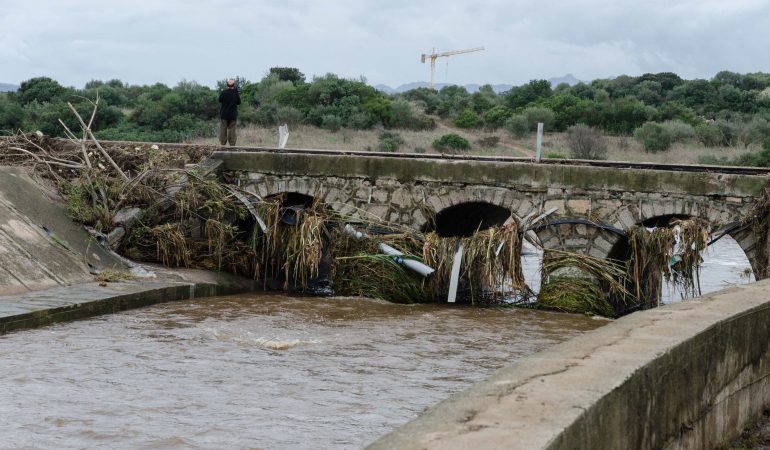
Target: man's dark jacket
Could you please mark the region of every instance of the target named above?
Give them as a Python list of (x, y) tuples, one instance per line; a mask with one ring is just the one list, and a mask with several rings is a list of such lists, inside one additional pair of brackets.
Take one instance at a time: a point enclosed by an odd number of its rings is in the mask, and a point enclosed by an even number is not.
[(224, 89), (219, 96), (219, 103), (221, 103), (220, 115), (220, 119), (230, 121), (235, 121), (237, 118), (237, 106), (241, 103), (239, 94), (236, 89)]

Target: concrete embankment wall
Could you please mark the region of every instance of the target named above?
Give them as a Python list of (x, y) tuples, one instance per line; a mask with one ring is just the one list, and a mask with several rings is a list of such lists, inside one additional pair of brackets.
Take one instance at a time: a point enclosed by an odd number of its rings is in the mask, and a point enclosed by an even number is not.
[(9, 295), (73, 284), (92, 280), (93, 276), (89, 274), (88, 262), (101, 269), (125, 268), (122, 263), (101, 248), (82, 227), (67, 216), (65, 205), (54, 190), (48, 190), (31, 178), (25, 169), (0, 166), (0, 295)]
[(371, 449), (558, 449), (713, 448), (736, 437), (747, 423), (760, 415), (763, 406), (770, 402), (770, 279), (750, 285), (735, 287), (694, 300), (629, 315), (601, 328), (522, 360), (497, 372), (490, 378), (430, 409), (419, 418), (392, 432), (372, 445)]

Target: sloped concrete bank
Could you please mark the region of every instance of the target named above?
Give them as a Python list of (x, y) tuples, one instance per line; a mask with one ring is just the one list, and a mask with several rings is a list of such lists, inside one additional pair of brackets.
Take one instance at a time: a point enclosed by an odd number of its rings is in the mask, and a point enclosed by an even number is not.
[(160, 302), (206, 296), (229, 294), (253, 290), (257, 287), (255, 282), (230, 275), (191, 270), (171, 270), (153, 266), (154, 277), (117, 283), (100, 284), (95, 282), (93, 272), (104, 270), (128, 270), (127, 261), (102, 248), (82, 226), (72, 221), (67, 215), (66, 208), (56, 192), (31, 178), (28, 172), (22, 168), (0, 167), (0, 333), (124, 310)]
[(370, 449), (572, 449), (713, 448), (731, 441), (770, 401), (770, 279), (750, 285), (735, 287), (693, 300), (633, 314), (501, 369), (490, 378), (426, 411), (421, 417), (397, 429), (371, 445)]
[(6, 332), (84, 318), (146, 306), (162, 302), (211, 296), (224, 295), (255, 290), (256, 283), (234, 276), (194, 270), (166, 272), (157, 279), (120, 282), (103, 285), (93, 282), (64, 286), (17, 295), (4, 296), (0, 297), (0, 334)]

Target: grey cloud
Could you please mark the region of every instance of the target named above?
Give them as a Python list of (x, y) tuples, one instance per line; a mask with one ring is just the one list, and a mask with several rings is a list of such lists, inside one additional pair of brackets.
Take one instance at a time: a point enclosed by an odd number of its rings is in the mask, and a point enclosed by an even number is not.
[(770, 71), (764, 56), (769, 43), (766, 31), (770, 25), (770, 0), (613, 1), (586, 0), (541, 2), (532, 0), (426, 1), (332, 0), (321, 2), (295, 0), (246, 2), (117, 0), (112, 2), (35, 0), (20, 2), (0, 1), (0, 82), (15, 82), (45, 74), (70, 85), (81, 86), (92, 78), (119, 78), (132, 83), (175, 82), (186, 79), (212, 85), (215, 81), (235, 74), (258, 80), (273, 65), (296, 66), (309, 75), (333, 72), (350, 77), (365, 76), (373, 83), (399, 84), (429, 78), (428, 66), (419, 62), (420, 52), (486, 45), (486, 52), (453, 57), (438, 64), (437, 81), (464, 83), (522, 83), (534, 78), (548, 78), (570, 72), (582, 79), (671, 70), (687, 77), (712, 77), (718, 70)]

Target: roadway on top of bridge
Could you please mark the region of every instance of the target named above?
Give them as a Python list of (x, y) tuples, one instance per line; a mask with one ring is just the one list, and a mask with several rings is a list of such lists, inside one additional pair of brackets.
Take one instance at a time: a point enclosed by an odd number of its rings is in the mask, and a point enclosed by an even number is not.
[(770, 175), (770, 167), (755, 167), (733, 166), (677, 164), (670, 164), (646, 162), (638, 162), (544, 158), (537, 162), (532, 158), (487, 155), (412, 153), (380, 152), (360, 150), (344, 150), (281, 148), (269, 147), (230, 146), (222, 146), (213, 144), (166, 143), (123, 141), (99, 141), (104, 145), (156, 145), (164, 147), (175, 147), (186, 148), (190, 147), (209, 148), (215, 153), (241, 152), (246, 153), (270, 153), (339, 156), (359, 156), (384, 158), (465, 161), (528, 163), (535, 163), (545, 165), (632, 168), (670, 171), (693, 172), (701, 172), (750, 175)]

